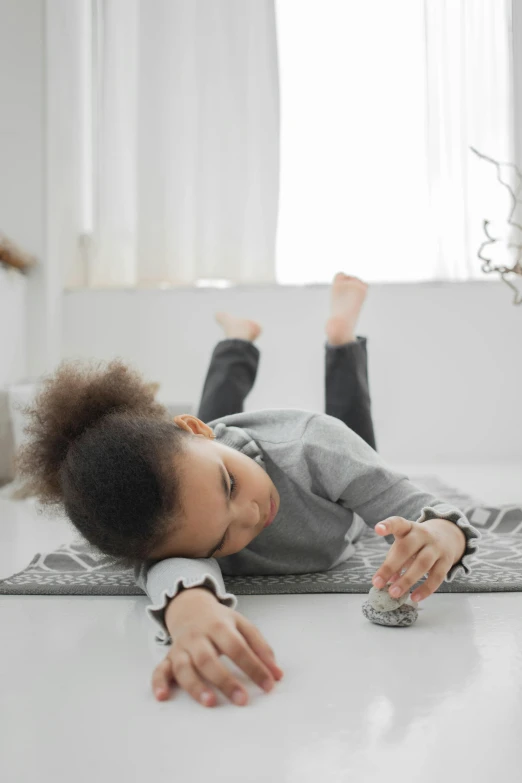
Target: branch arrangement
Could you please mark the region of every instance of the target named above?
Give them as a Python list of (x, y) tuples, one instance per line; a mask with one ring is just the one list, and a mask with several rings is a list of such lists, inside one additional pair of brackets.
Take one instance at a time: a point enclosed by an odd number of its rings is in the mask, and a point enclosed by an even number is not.
[[(483, 229), (488, 240), (481, 244), (477, 256), (483, 261), (482, 270), (487, 273), (498, 272), (503, 280), (515, 293), (513, 303), (517, 305), (522, 303), (522, 295), (511, 281), (507, 279), (507, 275), (512, 274), (522, 276), (522, 266), (521, 262), (522, 250), (522, 244), (511, 242), (507, 244), (507, 248), (516, 248), (516, 261), (512, 267), (492, 265), (491, 259), (483, 255), (484, 248), (496, 244), (502, 238), (492, 236), (489, 227), (491, 221), (483, 220)], [(514, 164), (501, 163), (477, 151), (473, 146), (469, 148), (479, 157), (494, 164), (496, 168), (496, 179), (508, 190), (512, 205), (507, 222), (509, 226), (519, 231), (522, 238), (522, 226), (514, 221), (513, 217), (518, 204), (522, 204), (522, 200), (518, 198), (522, 184), (522, 175)], [(515, 170), (517, 179), (516, 194), (512, 189), (509, 183), (504, 181), (501, 177), (501, 166)]]

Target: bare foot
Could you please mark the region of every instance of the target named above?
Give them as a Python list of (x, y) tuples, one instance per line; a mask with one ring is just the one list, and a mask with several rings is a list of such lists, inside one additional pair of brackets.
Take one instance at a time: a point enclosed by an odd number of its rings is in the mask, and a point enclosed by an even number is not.
[(228, 339), (240, 339), (252, 342), (259, 337), (261, 330), (261, 326), (257, 323), (251, 320), (237, 318), (225, 312), (218, 312), (215, 316), (216, 320), (222, 327)]
[(333, 280), (331, 292), (331, 315), (326, 324), (326, 332), (329, 344), (336, 346), (355, 341), (355, 329), (359, 315), (367, 294), (368, 284), (356, 277), (348, 276), (343, 273), (338, 273)]

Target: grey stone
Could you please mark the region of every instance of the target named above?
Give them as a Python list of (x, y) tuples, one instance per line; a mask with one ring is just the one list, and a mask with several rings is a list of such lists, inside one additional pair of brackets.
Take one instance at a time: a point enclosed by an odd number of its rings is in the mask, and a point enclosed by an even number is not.
[(371, 590), (369, 592), (368, 600), (371, 606), (378, 612), (383, 612), (394, 611), (407, 602), (409, 598), (409, 593), (407, 592), (397, 599), (394, 598), (389, 595), (389, 584), (383, 588), (379, 589), (372, 586)]
[(371, 605), (370, 600), (366, 600), (362, 607), (362, 612), (367, 619), (374, 623), (386, 626), (401, 627), (407, 627), (412, 625), (418, 619), (418, 612), (417, 607), (406, 603), (391, 611), (378, 611)]

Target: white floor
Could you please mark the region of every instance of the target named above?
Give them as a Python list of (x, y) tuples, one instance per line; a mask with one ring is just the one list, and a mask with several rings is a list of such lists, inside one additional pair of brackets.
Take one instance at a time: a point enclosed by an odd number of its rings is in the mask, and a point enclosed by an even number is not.
[[(416, 625), (410, 629), (387, 629), (369, 624), (361, 613), (362, 595), (316, 595), (240, 597), (239, 609), (258, 626), (274, 649), (286, 676), (268, 696), (250, 684), (251, 704), (241, 709), (224, 701), (216, 709), (204, 709), (180, 691), (167, 703), (156, 703), (149, 688), (150, 673), (165, 651), (153, 641), (153, 630), (145, 615), (146, 597), (0, 597), (0, 779), (6, 783), (44, 782), (141, 781), (193, 783), (214, 780), (281, 783), (359, 783), (503, 781), (510, 783), (522, 779), (522, 593), (435, 595), (427, 601)], [(70, 535), (64, 524), (36, 517), (29, 506), (0, 500), (0, 579), (24, 567), (38, 549), (63, 543)], [(522, 465), (488, 467), (396, 465), (410, 474), (434, 473), (491, 503), (522, 502)]]

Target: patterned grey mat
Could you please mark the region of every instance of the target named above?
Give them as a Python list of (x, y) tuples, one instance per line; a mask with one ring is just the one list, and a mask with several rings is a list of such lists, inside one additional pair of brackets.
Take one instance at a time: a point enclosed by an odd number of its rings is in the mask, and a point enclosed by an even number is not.
[[(133, 572), (116, 566), (110, 558), (93, 554), (85, 542), (77, 540), (52, 552), (37, 554), (26, 569), (0, 582), (0, 594), (23, 595), (144, 595), (143, 591), (134, 583)], [(438, 592), (448, 593), (514, 591), (522, 591), (522, 506), (485, 507), (464, 508), (469, 519), (481, 532), (481, 539), (474, 561), (473, 573), (469, 577), (440, 585)], [(355, 546), (355, 553), (349, 560), (326, 572), (281, 575), (225, 577), (227, 590), (237, 595), (316, 593), (365, 593), (371, 588), (371, 578), (384, 559), (389, 546), (385, 539), (378, 536), (369, 528), (365, 528)]]

